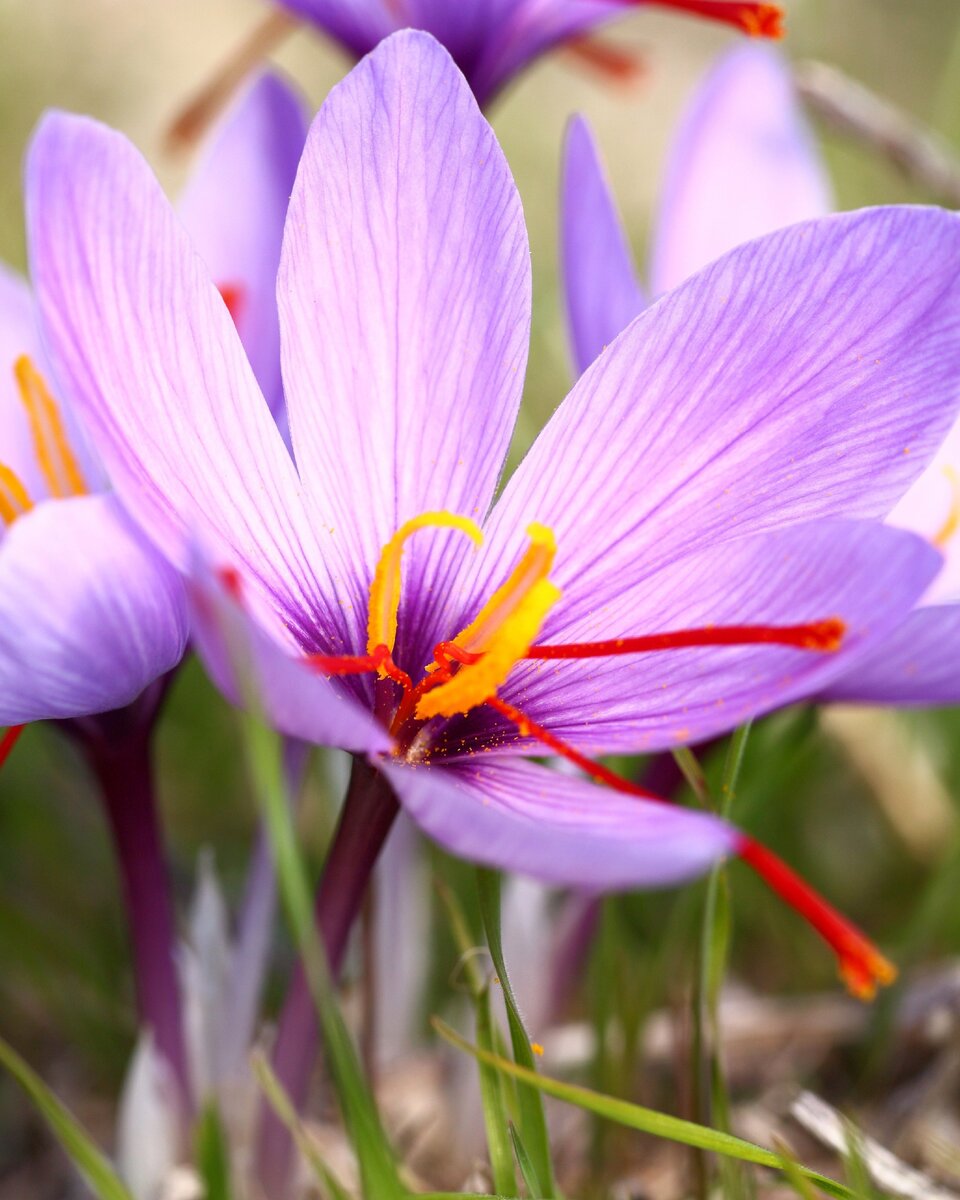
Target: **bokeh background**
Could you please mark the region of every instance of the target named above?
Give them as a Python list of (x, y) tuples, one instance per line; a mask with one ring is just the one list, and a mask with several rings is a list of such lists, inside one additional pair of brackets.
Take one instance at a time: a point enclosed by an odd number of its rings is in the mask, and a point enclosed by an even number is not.
[[(761, 723), (751, 743), (737, 813), (739, 822), (783, 853), (898, 958), (908, 987), (920, 971), (942, 973), (960, 952), (958, 804), (960, 793), (960, 720), (952, 713), (902, 715), (794, 710)], [(123, 920), (106, 832), (83, 770), (69, 746), (50, 728), (30, 729), (0, 777), (0, 1034), (11, 1040), (109, 1143), (112, 1108), (135, 1032)], [(25, 267), (20, 181), (23, 152), (37, 119), (50, 105), (90, 113), (131, 135), (175, 195), (190, 162), (164, 149), (164, 134), (174, 116), (267, 10), (258, 0), (0, 0), (0, 258)], [(601, 36), (637, 57), (644, 68), (630, 84), (612, 81), (561, 50), (533, 67), (497, 103), (490, 115), (516, 175), (529, 220), (534, 267), (535, 307), (530, 373), (514, 454), (519, 455), (569, 386), (569, 366), (557, 287), (556, 202), (559, 148), (565, 123), (574, 110), (587, 114), (598, 134), (638, 260), (643, 265), (667, 149), (680, 113), (701, 75), (737, 35), (696, 20), (650, 10), (631, 13)], [(789, 5), (785, 54), (832, 63), (882, 94), (960, 151), (960, 4), (955, 0), (797, 0)], [(200, 851), (212, 846), (228, 897), (238, 893), (255, 823), (233, 717), (194, 664), (187, 665), (173, 688), (157, 739), (161, 794), (181, 903), (190, 897)], [(594, 969), (608, 991), (602, 1002), (636, 1009), (668, 1000), (695, 941), (698, 888), (678, 894), (610, 901)], [(799, 995), (835, 987), (832, 962), (810, 935), (743, 872), (734, 871), (733, 976), (766, 995)], [(0, 1198), (63, 1195), (61, 1167), (47, 1162), (45, 1136), (11, 1083), (0, 1078)], [(840, 207), (937, 199), (905, 181), (882, 156), (816, 125)], [(875, 1011), (855, 1052), (832, 1064), (837, 1099), (876, 1102), (896, 1091), (898, 1064), (888, 1001)], [(304, 27), (271, 57), (317, 106), (348, 65), (342, 55)], [(334, 811), (324, 763), (312, 770), (302, 820), (304, 843), (318, 866)], [(437, 946), (439, 993), (448, 979), (450, 950), (440, 929)], [(572, 1007), (593, 1013), (598, 990), (587, 987)], [(278, 978), (291, 954), (278, 932)]]

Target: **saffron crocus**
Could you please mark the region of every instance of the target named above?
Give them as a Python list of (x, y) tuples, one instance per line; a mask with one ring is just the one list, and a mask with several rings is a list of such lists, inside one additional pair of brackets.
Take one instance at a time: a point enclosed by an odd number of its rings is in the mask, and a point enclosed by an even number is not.
[[(502, 152), (451, 57), (427, 34), (401, 33), (382, 43), (331, 95), (312, 125), (289, 207), (278, 286), (284, 383), (296, 464), (286, 452), (217, 290), (144, 162), (123, 137), (87, 119), (51, 114), (35, 136), (28, 167), (30, 249), (47, 335), (58, 365), (70, 377), (114, 486), (158, 547), (192, 576), (196, 637), (213, 678), (235, 698), (248, 678), (278, 730), (356, 753), (355, 779), (324, 877), (323, 926), (336, 961), (368, 871), (400, 801), (422, 829), (458, 855), (557, 882), (601, 889), (678, 883), (730, 853), (743, 857), (804, 912), (835, 949), (850, 985), (866, 995), (889, 964), (755, 842), (716, 819), (642, 797), (585, 755), (651, 750), (703, 738), (824, 686), (856, 651), (900, 622), (938, 570), (940, 557), (923, 539), (861, 519), (884, 513), (921, 470), (954, 419), (960, 354), (960, 220), (938, 209), (881, 209), (804, 224), (736, 250), (642, 313), (581, 378), (493, 505), (523, 385), (530, 312), (530, 261), (521, 206)], [(310, 1027), (279, 1040), (285, 1082), (309, 1068)], [(548, 750), (571, 758), (586, 774), (562, 775), (527, 760)]]
[[(85, 386), (67, 371), (56, 376), (63, 395), (58, 397), (39, 339), (27, 282), (4, 270), (0, 284), (0, 532), (0, 723), (17, 727), (36, 720), (57, 719), (76, 739), (98, 780), (116, 845), (134, 943), (141, 1020), (151, 1028), (159, 1051), (177, 1074), (182, 1096), (188, 1093), (174, 964), (172, 904), (151, 785), (149, 741), (166, 676), (182, 657), (189, 634), (185, 598), (179, 575), (127, 515), (82, 439), (82, 418), (69, 403)], [(266, 77), (254, 83), (216, 137), (191, 180), (182, 203), (183, 216), (203, 250), (273, 410), (282, 417), (277, 314), (273, 297), (285, 210), (306, 128), (300, 104), (277, 78)], [(233, 201), (236, 190), (245, 196), (242, 206)]]

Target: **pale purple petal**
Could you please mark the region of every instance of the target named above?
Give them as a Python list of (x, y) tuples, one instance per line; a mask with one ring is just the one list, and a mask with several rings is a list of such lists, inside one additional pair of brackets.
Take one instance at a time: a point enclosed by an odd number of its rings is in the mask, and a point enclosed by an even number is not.
[(960, 388), (960, 217), (937, 209), (891, 208), (833, 216), (773, 234), (737, 249), (649, 308), (593, 363), (547, 426), (503, 492), (489, 523), (487, 546), (451, 594), (447, 628), (461, 629), (512, 568), (532, 520), (555, 530), (559, 549), (553, 575), (565, 594), (556, 615), (572, 622), (591, 613), (613, 579), (623, 591), (684, 554), (740, 536), (830, 515), (883, 516), (922, 470), (954, 420)]
[(233, 300), (232, 313), (260, 387), (276, 417), (283, 418), (283, 399), (280, 372), (280, 339), (276, 300), (276, 284), (284, 222), (296, 172), (306, 136), (307, 118), (303, 101), (278, 75), (264, 74), (252, 84), (216, 132), (210, 146), (206, 148), (179, 201), (178, 210), (215, 284)]
[(177, 664), (186, 646), (187, 628), (182, 588), (177, 575), (135, 530), (115, 499), (106, 495), (43, 503), (13, 524), (0, 549), (0, 725), (94, 714), (121, 707), (133, 701), (147, 685)]
[(853, 662), (848, 672), (824, 689), (820, 698), (828, 700), (920, 707), (930, 707), (960, 704), (960, 604), (942, 604), (919, 609), (884, 640)]
[(564, 774), (521, 760), (475, 760), (455, 766), (415, 765), (393, 761), (378, 764), (395, 789), (404, 808), (430, 837), (459, 857), (554, 883), (584, 888), (610, 890), (670, 886), (699, 875), (736, 848), (738, 832), (716, 818), (679, 807), (635, 798), (596, 785), (579, 776)]
[(284, 734), (317, 744), (370, 753), (388, 753), (393, 743), (371, 712), (343, 687), (309, 667), (299, 647), (278, 622), (268, 629), (196, 558), (186, 583), (191, 616), (191, 635), (196, 650), (215, 685), (233, 703), (243, 708), (255, 703), (274, 729)]
[[(875, 522), (828, 520), (729, 542), (683, 559), (624, 591), (613, 578), (596, 596), (595, 611), (570, 624), (560, 616), (546, 627), (539, 642), (577, 642), (696, 629), (714, 625), (792, 625), (838, 617), (848, 625), (841, 649), (831, 653), (772, 646), (741, 646), (667, 650), (618, 657), (525, 663), (515, 668), (500, 695), (555, 734), (592, 753), (645, 752), (708, 739), (751, 718), (819, 691), (858, 659), (866, 647), (884, 647), (884, 639), (905, 620), (939, 568), (940, 556), (922, 539)], [(509, 753), (537, 753), (535, 741), (518, 741), (515, 730), (486, 709), (450, 725), (442, 750), (448, 755), (468, 753), (487, 743)]]
[[(333, 91), (313, 124), (293, 195), (281, 263), (279, 290), (285, 388), (296, 459), (325, 523), (336, 531), (333, 573), (354, 581), (354, 621), (362, 644), (367, 592), (382, 547), (406, 519), (428, 510), (445, 509), (481, 520), (491, 501), (510, 439), (523, 384), (531, 308), (529, 254), (519, 197), (496, 139), (447, 53), (428, 35), (401, 32), (383, 43)], [(400, 630), (421, 631), (468, 543), (456, 534), (413, 539), (405, 561), (406, 587)], [(411, 648), (397, 645), (401, 659)]]
[(792, 223), (826, 214), (832, 207), (830, 185), (795, 95), (789, 71), (782, 58), (770, 47), (745, 42), (725, 55), (699, 88), (683, 120), (671, 152), (652, 251), (651, 285), (655, 295), (669, 290), (735, 246)]
[(338, 641), (339, 608), (293, 464), (255, 380), (228, 311), (143, 159), (124, 137), (89, 119), (53, 114), (44, 119), (31, 147), (28, 165), (28, 214), (34, 278), (51, 352), (116, 487), (132, 514), (177, 566), (186, 568), (197, 540), (219, 560), (240, 567), (261, 601), (281, 612), (307, 643), (319, 628), (330, 642)]
[(48, 489), (38, 465), (25, 409), (21, 401), (14, 374), (14, 363), (23, 354), (28, 354), (40, 369), (42, 363), (32, 295), (26, 280), (0, 263), (0, 463), (14, 470), (34, 502), (47, 496)]
[(562, 173), (561, 196), (561, 262), (564, 296), (575, 374), (579, 376), (610, 342), (641, 312), (646, 302), (637, 278), (629, 243), (613, 198), (599, 152), (585, 119), (576, 115), (568, 127)]

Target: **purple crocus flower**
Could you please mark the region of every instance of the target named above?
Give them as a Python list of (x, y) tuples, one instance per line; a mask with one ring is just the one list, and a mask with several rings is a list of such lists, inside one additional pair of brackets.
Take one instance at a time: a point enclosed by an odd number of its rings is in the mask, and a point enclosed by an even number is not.
[[(167, 675), (183, 656), (188, 634), (186, 602), (180, 575), (128, 516), (82, 437), (83, 416), (70, 403), (87, 385), (67, 371), (51, 372), (42, 349), (28, 284), (4, 268), (0, 280), (0, 498), (0, 723), (12, 726), (0, 748), (0, 759), (12, 746), (16, 729), (29, 721), (56, 719), (74, 736), (97, 778), (117, 849), (134, 946), (141, 1017), (187, 1091), (175, 971), (172, 904), (151, 783), (149, 741)], [(264, 77), (253, 84), (214, 139), (187, 187), (180, 209), (220, 287), (272, 411), (282, 419), (278, 324), (274, 293), (284, 216), (307, 125), (300, 103), (278, 78)]]
[[(712, 817), (643, 801), (525, 761), (549, 746), (584, 764), (585, 752), (646, 751), (703, 738), (824, 686), (859, 648), (896, 626), (936, 574), (941, 559), (922, 539), (863, 519), (885, 511), (932, 455), (955, 415), (960, 333), (954, 302), (960, 221), (939, 209), (883, 209), (811, 222), (740, 248), (646, 310), (585, 373), (491, 509), (520, 396), (529, 324), (529, 259), (520, 202), (497, 142), (447, 53), (429, 36), (409, 32), (389, 38), (334, 91), (312, 126), (290, 204), (279, 281), (284, 378), (296, 467), (283, 446), (217, 291), (144, 163), (124, 138), (87, 119), (51, 115), (35, 137), (28, 170), (31, 255), (47, 332), (57, 361), (72, 381), (116, 489), (161, 550), (194, 576), (199, 646), (222, 689), (238, 695), (237, 644), (267, 713), (281, 731), (364, 755), (422, 828), (457, 854), (558, 882), (605, 889), (676, 882), (733, 852), (774, 876), (745, 837)], [(875, 965), (839, 937), (833, 940), (852, 981), (865, 988)], [(681, 646), (669, 655), (621, 653)]]
[(783, 10), (779, 5), (708, 0), (459, 0), (455, 4), (445, 0), (278, 0), (282, 6), (311, 22), (359, 60), (386, 37), (402, 29), (418, 29), (430, 33), (448, 49), (483, 107), (522, 69), (550, 48), (578, 38), (643, 3), (682, 11), (729, 24), (755, 36), (782, 37)]

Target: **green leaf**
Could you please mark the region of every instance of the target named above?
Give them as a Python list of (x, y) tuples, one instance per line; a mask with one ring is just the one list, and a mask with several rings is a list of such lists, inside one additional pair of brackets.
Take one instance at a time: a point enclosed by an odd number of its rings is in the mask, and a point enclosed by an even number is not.
[(274, 1111), (290, 1133), (298, 1149), (315, 1174), (327, 1195), (333, 1200), (351, 1200), (350, 1196), (321, 1158), (314, 1143), (296, 1112), (288, 1094), (274, 1072), (266, 1056), (260, 1051), (256, 1051), (251, 1057), (252, 1068), (263, 1092)]
[(8, 1043), (0, 1038), (0, 1062), (14, 1077), (29, 1097), (74, 1165), (100, 1200), (132, 1200), (132, 1196), (115, 1171), (108, 1159), (89, 1137), (73, 1115)]
[(510, 1122), (509, 1131), (515, 1155), (528, 1193), (532, 1200), (545, 1200), (544, 1193), (538, 1175), (514, 1123)]
[[(489, 1064), (481, 1060), (479, 1064), (480, 1088), (494, 1186), (499, 1195), (512, 1194), (517, 1189), (509, 1131), (510, 1122), (507, 1113), (502, 1084), (502, 1076)], [(489, 991), (485, 990), (476, 1000), (477, 1042), (491, 1056), (494, 1036)]]
[(372, 1200), (406, 1200), (407, 1193), (400, 1182), (393, 1154), (381, 1125), (375, 1102), (364, 1078), (357, 1054), (343, 1018), (324, 950), (314, 921), (310, 891), (287, 799), (279, 736), (251, 712), (244, 717), (247, 749), (256, 790), (272, 845), (282, 898), (301, 957), (322, 1030), (331, 1073), (345, 1123), (358, 1160), (364, 1195)]
[(208, 1104), (201, 1115), (197, 1130), (196, 1147), (197, 1168), (203, 1182), (205, 1200), (231, 1200), (229, 1149), (220, 1115), (215, 1105)]
[[(505, 1002), (514, 1057), (516, 1062), (536, 1074), (536, 1066), (530, 1039), (524, 1025), (508, 975), (503, 953), (501, 930), (501, 884), (499, 872), (485, 868), (478, 868), (477, 877), (481, 913), (491, 955), (502, 989)], [(548, 1132), (541, 1098), (538, 1091), (520, 1085), (518, 1089), (519, 1121), (520, 1131), (545, 1197), (552, 1198), (557, 1194)]]
[[(438, 1034), (452, 1045), (549, 1095), (637, 1131), (700, 1149), (715, 1152), (732, 1158), (781, 1171), (785, 1171), (785, 1163), (780, 1155), (730, 1134), (716, 1131), (689, 1121), (598, 1093), (582, 1086), (568, 1084), (525, 1068), (508, 1060), (481, 1050), (469, 1043), (438, 1018), (434, 1016), (431, 1023)], [(798, 1168), (804, 1176), (829, 1195), (841, 1200), (855, 1200), (854, 1193), (843, 1184), (805, 1168)]]

